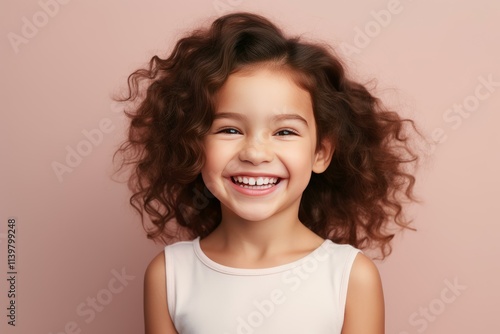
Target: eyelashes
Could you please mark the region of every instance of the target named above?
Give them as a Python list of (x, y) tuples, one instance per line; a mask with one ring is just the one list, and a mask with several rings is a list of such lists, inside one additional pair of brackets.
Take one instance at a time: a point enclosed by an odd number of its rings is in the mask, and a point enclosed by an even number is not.
[(279, 131), (275, 134), (278, 136), (296, 136), (299, 134), (295, 131), (290, 129), (284, 129)]
[(220, 129), (215, 132), (217, 134), (240, 134), (242, 133), (238, 130), (234, 128), (222, 128), (224, 129)]
[[(233, 135), (244, 134), (239, 130), (235, 128), (229, 127), (227, 128), (223, 128), (216, 131), (215, 134), (228, 134)], [(282, 129), (274, 133), (275, 136), (298, 136), (299, 134), (298, 132), (292, 129), (285, 128), (287, 129)]]

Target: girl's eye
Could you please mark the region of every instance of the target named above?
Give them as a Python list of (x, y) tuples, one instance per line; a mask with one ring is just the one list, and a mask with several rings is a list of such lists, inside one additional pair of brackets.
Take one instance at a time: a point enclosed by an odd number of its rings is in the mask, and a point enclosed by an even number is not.
[(233, 128), (224, 128), (226, 129), (221, 129), (216, 132), (217, 134), (221, 133), (226, 134), (239, 134), (241, 133), (237, 130)]
[(287, 129), (283, 129), (285, 130), (281, 130), (276, 133), (277, 136), (287, 136), (298, 135), (295, 131)]

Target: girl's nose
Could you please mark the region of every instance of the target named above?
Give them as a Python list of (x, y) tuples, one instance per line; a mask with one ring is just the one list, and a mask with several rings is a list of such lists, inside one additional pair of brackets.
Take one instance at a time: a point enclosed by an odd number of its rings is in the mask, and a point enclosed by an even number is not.
[(250, 139), (246, 141), (244, 146), (239, 153), (239, 158), (241, 161), (248, 162), (252, 163), (253, 165), (257, 165), (264, 162), (269, 162), (273, 160), (274, 154), (269, 144), (257, 139)]

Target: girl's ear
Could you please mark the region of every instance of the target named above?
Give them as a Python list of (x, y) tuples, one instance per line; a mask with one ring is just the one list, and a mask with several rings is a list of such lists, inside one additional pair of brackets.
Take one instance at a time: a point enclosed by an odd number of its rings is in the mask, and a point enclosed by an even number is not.
[(314, 160), (312, 171), (318, 174), (323, 173), (328, 167), (331, 161), (333, 154), (335, 150), (334, 146), (331, 141), (327, 139), (323, 139), (320, 146), (316, 151), (315, 156), (315, 162)]

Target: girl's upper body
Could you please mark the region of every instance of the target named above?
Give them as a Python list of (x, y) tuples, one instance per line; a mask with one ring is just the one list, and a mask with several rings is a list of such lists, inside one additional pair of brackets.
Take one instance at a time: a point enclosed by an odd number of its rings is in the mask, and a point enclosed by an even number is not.
[[(200, 245), (200, 238), (190, 241), (186, 241), (167, 246), (164, 253), (167, 260), (161, 264), (167, 270), (162, 273), (166, 278), (167, 306), (170, 319), (179, 333), (288, 333), (292, 334), (311, 333), (341, 333), (344, 321), (344, 313), (351, 267), (359, 251), (349, 245), (338, 245), (327, 239), (318, 247), (302, 258), (276, 266), (253, 268), (229, 267), (213, 260), (206, 255)], [(382, 325), (383, 307), (382, 300), (376, 305), (369, 305), (370, 294), (381, 290), (378, 285), (362, 298), (364, 306), (372, 309), (371, 319), (356, 317), (357, 325), (369, 326), (371, 332), (379, 333)], [(344, 326), (344, 333), (349, 331)], [(165, 321), (164, 316), (160, 321)]]
[[(179, 41), (167, 60), (154, 56), (148, 69), (136, 71), (130, 78), (130, 101), (142, 94), (137, 110), (129, 114), (132, 120), (128, 142), (121, 149), (128, 154), (124, 163), (136, 164), (131, 186), (135, 191), (131, 201), (141, 213), (146, 211), (151, 217), (154, 227), (147, 230), (150, 237), (170, 241), (184, 234), (190, 241), (168, 246), (152, 260), (145, 274), (144, 296), (146, 333), (209, 333), (220, 331), (211, 325), (221, 324), (221, 333), (384, 333), (384, 303), (380, 277), (373, 262), (356, 248), (379, 245), (384, 256), (392, 235), (385, 230), (389, 223), (407, 226), (401, 213), (400, 194), (412, 199), (413, 177), (404, 170), (403, 163), (416, 160), (406, 145), (402, 120), (393, 112), (384, 110), (366, 88), (346, 78), (342, 64), (324, 47), (285, 37), (272, 23), (257, 15), (237, 12), (217, 19), (210, 28), (195, 31)], [(311, 264), (322, 249), (328, 249), (323, 258), (328, 260), (317, 262), (298, 294), (290, 295), (284, 276)], [(266, 293), (282, 307), (264, 321), (265, 307), (260, 302)], [(249, 300), (264, 308), (253, 316)], [(150, 80), (144, 95), (140, 89), (141, 80)]]

